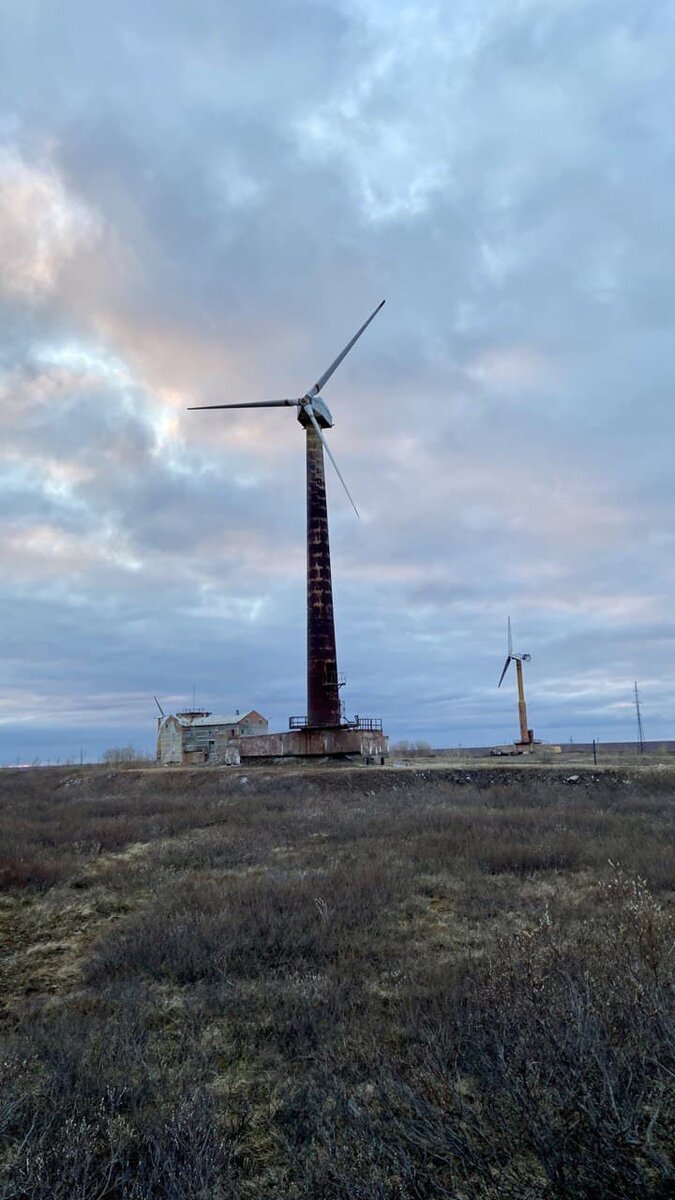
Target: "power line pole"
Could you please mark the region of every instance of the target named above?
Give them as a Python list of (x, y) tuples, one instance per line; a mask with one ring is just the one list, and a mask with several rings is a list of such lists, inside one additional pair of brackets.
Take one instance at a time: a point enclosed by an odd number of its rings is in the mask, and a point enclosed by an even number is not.
[(637, 721), (637, 747), (639, 752), (643, 753), (645, 749), (644, 735), (641, 715), (640, 702), (637, 682), (634, 682), (634, 691), (636, 711)]

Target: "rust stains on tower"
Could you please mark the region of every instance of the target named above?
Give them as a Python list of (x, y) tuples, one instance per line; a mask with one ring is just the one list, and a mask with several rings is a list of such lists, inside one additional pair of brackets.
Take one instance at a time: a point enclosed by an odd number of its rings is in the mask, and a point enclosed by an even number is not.
[(340, 724), (340, 711), (329, 538), (323, 448), (317, 432), (300, 411), (299, 418), (305, 427), (306, 439), (307, 529), (307, 719), (309, 727), (335, 726)]

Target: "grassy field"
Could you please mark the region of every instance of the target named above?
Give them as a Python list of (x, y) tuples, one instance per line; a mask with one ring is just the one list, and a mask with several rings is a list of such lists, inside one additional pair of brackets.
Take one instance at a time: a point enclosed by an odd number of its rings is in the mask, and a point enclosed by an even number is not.
[(546, 1198), (636, 1200), (672, 1197), (675, 1174), (669, 1152), (674, 1132), (673, 911), (675, 860), (672, 837), (674, 770), (584, 770), (508, 765), (455, 768), (438, 765), (397, 769), (136, 771), (60, 768), (0, 772), (0, 919), (2, 1006), (0, 1129), (1, 1200), (236, 1200), (344, 1200), (542, 1200)]

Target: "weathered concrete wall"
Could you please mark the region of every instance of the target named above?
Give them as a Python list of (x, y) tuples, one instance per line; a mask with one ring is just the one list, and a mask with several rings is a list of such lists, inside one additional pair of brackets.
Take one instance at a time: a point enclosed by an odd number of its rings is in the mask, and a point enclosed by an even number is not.
[(248, 736), (239, 745), (242, 758), (257, 757), (281, 757), (284, 753), (284, 747), (283, 740), (285, 735), (281, 733), (273, 733), (264, 735)]
[(261, 757), (311, 756), (321, 756), (337, 754), (350, 754), (377, 757), (388, 754), (388, 740), (385, 734), (343, 727), (327, 729), (301, 729), (280, 733), (248, 737), (238, 742), (242, 759)]
[(381, 757), (388, 755), (388, 737), (381, 732), (375, 732), (361, 731), (361, 752), (364, 756)]
[(179, 722), (174, 717), (168, 717), (160, 726), (158, 737), (158, 760), (163, 765), (180, 765), (183, 761), (182, 730)]
[(207, 760), (207, 752), (204, 750), (184, 750), (183, 755), (183, 760), (184, 765), (189, 766), (203, 765)]
[(216, 750), (211, 752), (208, 761), (210, 765), (239, 765), (241, 758), (238, 741), (230, 741), (227, 745), (223, 746)]

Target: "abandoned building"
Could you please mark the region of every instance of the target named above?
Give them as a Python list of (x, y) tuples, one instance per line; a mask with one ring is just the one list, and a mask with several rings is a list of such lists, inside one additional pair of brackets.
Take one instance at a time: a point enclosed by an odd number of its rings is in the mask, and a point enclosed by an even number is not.
[(268, 721), (254, 709), (242, 715), (238, 711), (233, 715), (217, 715), (201, 710), (193, 710), (163, 717), (158, 721), (157, 742), (157, 760), (162, 765), (236, 764), (240, 758), (240, 739), (268, 733)]

